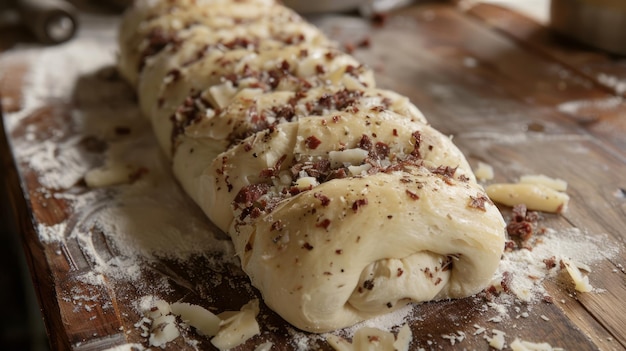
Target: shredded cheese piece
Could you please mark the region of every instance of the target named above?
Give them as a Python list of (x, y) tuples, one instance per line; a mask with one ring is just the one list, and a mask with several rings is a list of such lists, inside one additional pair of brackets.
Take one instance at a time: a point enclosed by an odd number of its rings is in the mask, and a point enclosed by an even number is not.
[(328, 334), (325, 339), (335, 351), (359, 351), (366, 350), (389, 351), (408, 351), (412, 337), (412, 333), (409, 326), (405, 324), (400, 329), (395, 337), (393, 333), (370, 327), (363, 327), (357, 330), (353, 336), (352, 343), (343, 338), (333, 334)]
[(552, 351), (563, 350), (560, 348), (553, 348), (550, 344), (546, 343), (535, 343), (527, 341), (519, 340), (521, 339), (517, 338), (509, 345), (513, 351)]
[(505, 344), (505, 340), (504, 336), (507, 335), (502, 331), (493, 328), (492, 333), (493, 333), (492, 337), (485, 336), (485, 338), (488, 342), (490, 347), (494, 348), (498, 350), (502, 350), (504, 348)]
[(255, 299), (243, 306), (239, 312), (220, 314), (220, 318), (225, 317), (220, 324), (220, 328), (215, 337), (210, 340), (212, 344), (221, 350), (227, 350), (242, 344), (254, 335), (260, 334), (260, 328), (256, 320), (259, 310), (259, 301)]
[(566, 193), (560, 192), (544, 185), (539, 184), (519, 183), (515, 184), (511, 183), (500, 183), (486, 186), (487, 195), (494, 201), (511, 207), (521, 204), (525, 204), (529, 210), (535, 210), (554, 213), (564, 213), (567, 209), (569, 201), (569, 197)]
[(482, 162), (478, 162), (478, 166), (477, 167), (474, 171), (474, 173), (477, 179), (481, 181), (490, 180), (494, 179), (494, 171), (492, 166), (488, 164)]
[(556, 178), (552, 178), (544, 175), (524, 175), (519, 178), (519, 183), (530, 184), (538, 184), (546, 186), (555, 190), (563, 192), (567, 190), (567, 182), (561, 179)]
[(581, 292), (591, 292), (593, 288), (591, 284), (589, 283), (588, 276), (584, 276), (577, 266), (570, 260), (566, 258), (561, 259), (561, 261), (564, 265), (566, 269), (573, 281), (575, 285), (575, 290)]

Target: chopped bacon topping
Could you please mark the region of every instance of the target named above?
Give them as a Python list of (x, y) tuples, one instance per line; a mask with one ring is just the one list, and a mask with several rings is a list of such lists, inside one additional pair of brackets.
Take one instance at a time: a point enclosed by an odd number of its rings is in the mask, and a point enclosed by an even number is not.
[(435, 174), (441, 175), (447, 178), (451, 178), (455, 176), (454, 175), (457, 169), (457, 167), (441, 166), (440, 166), (430, 171)]
[(307, 148), (312, 149), (316, 149), (322, 142), (317, 137), (312, 135), (305, 139), (305, 144)]
[(405, 191), (408, 196), (413, 200), (418, 200), (420, 198), (419, 195), (407, 189)]
[(235, 203), (243, 207), (247, 207), (252, 205), (256, 200), (268, 192), (270, 188), (270, 185), (263, 183), (257, 184), (251, 184), (244, 187), (239, 191), (234, 200)]
[(359, 199), (354, 202), (352, 206), (352, 210), (356, 213), (360, 207), (364, 206), (368, 204), (368, 200), (365, 198), (361, 199)]
[(420, 150), (419, 150), (421, 142), (421, 133), (420, 131), (416, 131), (412, 133), (412, 136), (415, 142), (414, 146), (414, 150), (411, 153), (411, 155), (417, 158), (421, 158)]
[(320, 200), (323, 207), (324, 207), (328, 206), (331, 200), (330, 198), (320, 193), (314, 193), (314, 195), (313, 195), (316, 199)]
[(320, 222), (316, 223), (316, 225), (314, 226), (321, 228), (328, 229), (329, 225), (331, 224), (331, 220), (329, 219), (325, 219)]
[(482, 194), (477, 194), (477, 196), (471, 196), (470, 194), (470, 199), (468, 205), (469, 207), (478, 209), (482, 211), (486, 211), (485, 203), (491, 203), (491, 200), (486, 196)]
[(534, 211), (528, 211), (526, 206), (523, 204), (513, 206), (512, 213), (512, 217), (506, 228), (507, 232), (511, 238), (519, 240), (522, 246), (525, 246), (531, 238), (536, 230), (537, 223), (540, 218), (538, 213)]

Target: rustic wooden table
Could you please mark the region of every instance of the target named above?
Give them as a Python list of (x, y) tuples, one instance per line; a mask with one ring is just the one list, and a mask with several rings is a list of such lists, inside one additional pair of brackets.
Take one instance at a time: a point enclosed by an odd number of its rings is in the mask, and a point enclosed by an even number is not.
[[(596, 291), (579, 294), (561, 273), (541, 281), (549, 298), (539, 302), (505, 304), (507, 318), (497, 320), (480, 296), (454, 301), (446, 301), (416, 306), (408, 321), (413, 331), (412, 349), (490, 349), (484, 336), (492, 336), (492, 328), (505, 332), (508, 345), (517, 337), (570, 350), (626, 350), (626, 282), (624, 242), (626, 231), (626, 60), (574, 44), (530, 19), (510, 10), (490, 5), (479, 5), (463, 10), (447, 4), (422, 4), (390, 14), (382, 25), (351, 17), (323, 17), (314, 19), (328, 34), (355, 50), (353, 54), (376, 70), (379, 85), (409, 96), (437, 129), (452, 136), (474, 167), (479, 160), (494, 166), (495, 181), (512, 182), (525, 173), (545, 174), (567, 180), (571, 203), (564, 215), (545, 215), (541, 225), (559, 233), (581, 233), (606, 251), (604, 258), (593, 262), (589, 278)], [(33, 110), (26, 110), (32, 94), (41, 93), (29, 78), (33, 60), (19, 60), (21, 47), (0, 55), (0, 93), (5, 125), (0, 137), (0, 150), (13, 210), (23, 238), (24, 249), (54, 350), (100, 350), (123, 344), (147, 345), (146, 333), (136, 324), (142, 319), (136, 303), (144, 295), (156, 295), (172, 301), (181, 299), (218, 310), (237, 309), (255, 293), (239, 270), (229, 265), (213, 266), (210, 257), (195, 255), (184, 261), (159, 256), (139, 263), (139, 270), (132, 279), (109, 275), (112, 270), (102, 270), (103, 262), (123, 262), (127, 251), (112, 248), (106, 232), (85, 219), (85, 212), (113, 198), (120, 189), (88, 189), (82, 181), (52, 186), (46, 172), (55, 167), (36, 164), (37, 153), (23, 150), (38, 145), (48, 145), (46, 162), (63, 159), (67, 147), (75, 151), (86, 169), (101, 165), (109, 142), (117, 142), (131, 130), (133, 138), (148, 138), (145, 124), (129, 119), (130, 129), (116, 129), (118, 135), (108, 138), (95, 137), (79, 116), (109, 108), (111, 115), (136, 105), (132, 91), (108, 68), (58, 85), (76, 84), (72, 94), (53, 96)], [(251, 350), (265, 340), (273, 340), (275, 349), (330, 348), (322, 339), (295, 331), (264, 307), (261, 313), (262, 334), (250, 340), (242, 349)], [(169, 344), (167, 349), (212, 349), (208, 341), (188, 330), (183, 338)], [(192, 209), (181, 214), (209, 227), (185, 198), (177, 200)], [(87, 98), (82, 93), (98, 85), (115, 92)], [(93, 31), (86, 33), (113, 48), (112, 37)], [(160, 185), (180, 194), (168, 173)], [(87, 243), (75, 231), (89, 232)], [(117, 128), (128, 117), (115, 116)], [(114, 28), (115, 20), (99, 22)], [(0, 47), (7, 48), (7, 36)]]

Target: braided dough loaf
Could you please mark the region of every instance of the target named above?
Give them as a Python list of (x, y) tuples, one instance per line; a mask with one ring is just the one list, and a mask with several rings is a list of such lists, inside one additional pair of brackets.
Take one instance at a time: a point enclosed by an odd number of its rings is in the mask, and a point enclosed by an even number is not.
[(450, 139), (428, 125), (426, 119), (408, 99), (393, 92), (376, 88), (372, 71), (338, 49), (322, 33), (288, 9), (270, 0), (188, 0), (182, 1), (146, 0), (137, 2), (125, 16), (120, 33), (120, 72), (137, 87), (142, 112), (151, 119), (155, 133), (166, 155), (172, 159), (174, 173), (181, 185), (218, 227), (230, 234), (243, 269), (263, 295), (264, 302), (294, 326), (312, 332), (323, 332), (345, 327), (413, 302), (462, 297), (477, 293), (490, 283), (504, 247), (504, 220), (478, 184), (466, 160)]

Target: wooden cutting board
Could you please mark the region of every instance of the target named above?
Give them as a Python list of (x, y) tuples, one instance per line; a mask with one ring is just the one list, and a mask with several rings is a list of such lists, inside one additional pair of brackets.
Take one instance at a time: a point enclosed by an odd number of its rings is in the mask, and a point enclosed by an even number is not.
[[(375, 69), (379, 86), (407, 95), (424, 113), (434, 127), (451, 136), (475, 167), (479, 161), (493, 165), (496, 182), (514, 182), (523, 174), (543, 174), (567, 180), (571, 203), (564, 215), (545, 214), (540, 226), (564, 235), (581, 235), (595, 247), (606, 248), (603, 258), (593, 261), (589, 278), (596, 291), (578, 294), (563, 270), (542, 281), (547, 297), (533, 302), (491, 303), (485, 294), (459, 300), (417, 305), (404, 314), (373, 322), (383, 328), (395, 330), (392, 325), (408, 323), (413, 331), (412, 349), (490, 349), (487, 339), (495, 329), (505, 332), (507, 345), (517, 338), (572, 350), (621, 350), (626, 348), (626, 282), (624, 240), (626, 236), (626, 81), (626, 61), (576, 45), (523, 16), (495, 6), (480, 5), (464, 11), (446, 4), (420, 4), (372, 22), (357, 17), (327, 16), (311, 19), (362, 61)], [(122, 82), (105, 59), (99, 70), (65, 78), (70, 81), (35, 83), (29, 80), (33, 60), (19, 60), (34, 53), (18, 48), (0, 56), (0, 93), (5, 124), (0, 147), (8, 190), (53, 350), (101, 350), (123, 344), (148, 344), (137, 303), (147, 295), (199, 304), (216, 312), (238, 309), (257, 294), (233, 260), (194, 251), (183, 259), (151, 253), (144, 259), (125, 261), (128, 256), (141, 257), (119, 246), (120, 240), (111, 237), (115, 220), (132, 224), (133, 215), (143, 208), (156, 209), (153, 227), (128, 226), (138, 231), (122, 233), (133, 246), (163, 250), (168, 244), (147, 242), (151, 237), (139, 231), (182, 221), (191, 230), (214, 230), (177, 186), (160, 159), (146, 122), (139, 118), (132, 90)], [(273, 350), (330, 349), (323, 337), (298, 332), (261, 304), (260, 321), (262, 333), (237, 349), (249, 350), (266, 341), (274, 342)], [(75, 168), (67, 167), (65, 181), (51, 181), (46, 172), (63, 170), (62, 162), (79, 159), (85, 170), (102, 167), (113, 148), (121, 159), (134, 159), (133, 178), (119, 185), (95, 189), (87, 188)], [(183, 329), (183, 336), (168, 344), (165, 349), (213, 349), (207, 338)], [(29, 102), (33, 96), (59, 87), (71, 84), (71, 95), (51, 95), (33, 109)], [(113, 36), (87, 28), (80, 38), (93, 37), (107, 47), (114, 47)], [(219, 235), (199, 241), (197, 245), (228, 244)], [(115, 18), (96, 21), (101, 29), (115, 30)], [(165, 234), (153, 237), (155, 241), (172, 239)], [(130, 196), (141, 187), (141, 197)], [(103, 211), (116, 216), (97, 217)], [(97, 220), (112, 219), (108, 226)], [(571, 253), (581, 254), (579, 245)], [(501, 208), (506, 217), (511, 209)], [(86, 52), (85, 60), (94, 59)]]

